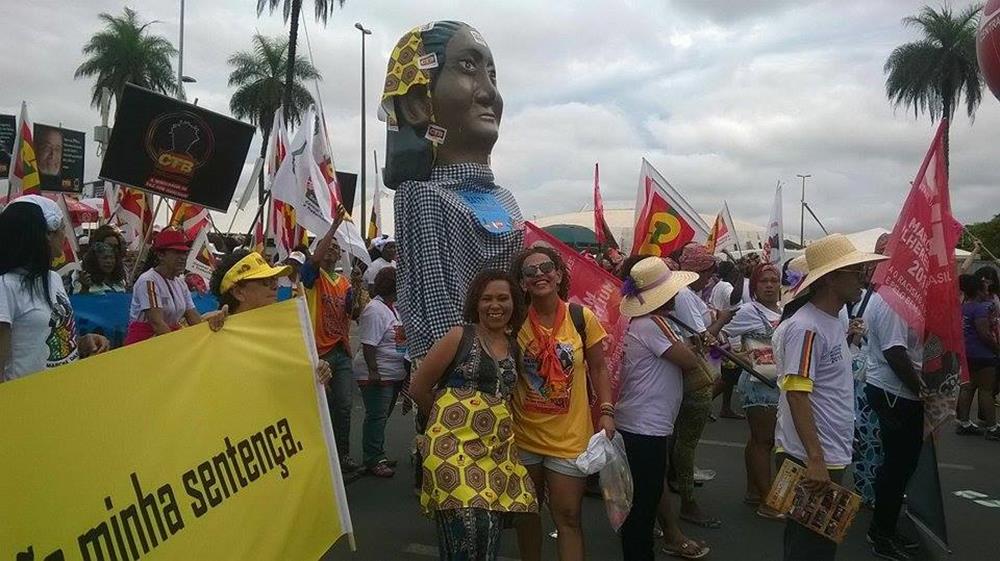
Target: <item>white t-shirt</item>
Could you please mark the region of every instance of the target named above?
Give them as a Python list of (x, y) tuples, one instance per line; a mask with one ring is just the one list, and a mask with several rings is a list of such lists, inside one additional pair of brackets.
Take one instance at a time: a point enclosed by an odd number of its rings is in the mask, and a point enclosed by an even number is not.
[[(676, 318), (699, 333), (704, 333), (711, 321), (711, 314), (708, 305), (695, 293), (686, 286), (676, 295), (674, 314)], [(692, 335), (684, 330), (683, 334), (685, 339)]]
[[(761, 366), (761, 370), (769, 370), (773, 374), (773, 368), (768, 368), (774, 360), (770, 341), (782, 315), (755, 301), (740, 306), (733, 318), (723, 329), (722, 333), (728, 339), (731, 346), (750, 354), (756, 363)], [(756, 377), (750, 377), (751, 382), (760, 382)]]
[(387, 267), (395, 267), (396, 265), (395, 261), (387, 261), (380, 257), (378, 259), (374, 260), (365, 272), (363, 276), (363, 280), (366, 286), (372, 286), (377, 275), (381, 270)]
[(405, 378), (405, 359), (406, 347), (403, 327), (396, 310), (387, 306), (379, 296), (368, 303), (360, 315), (358, 337), (362, 345), (358, 350), (352, 363), (356, 380), (368, 380), (368, 368), (363, 354), (363, 345), (376, 346), (376, 364), (382, 381), (399, 381)]
[(741, 305), (748, 304), (752, 301), (749, 292), (749, 280), (744, 278), (744, 285), (740, 303), (735, 306), (730, 304), (731, 295), (734, 289), (733, 285), (726, 281), (722, 280), (716, 283), (712, 290), (709, 300), (713, 309), (718, 310), (726, 310), (733, 309)]
[(649, 436), (671, 436), (683, 396), (683, 374), (678, 366), (661, 356), (681, 339), (671, 328), (665, 333), (649, 315), (631, 320), (625, 340), (620, 394), (616, 407), (616, 427), (631, 433)]
[(154, 308), (162, 309), (164, 322), (169, 326), (178, 325), (187, 309), (196, 309), (191, 294), (182, 275), (168, 280), (153, 268), (146, 271), (137, 278), (133, 286), (133, 291), (130, 309), (130, 321), (148, 321), (144, 311)]
[(833, 467), (842, 467), (851, 463), (854, 426), (854, 381), (844, 326), (839, 316), (832, 316), (808, 303), (780, 325), (773, 338), (779, 385), (781, 389), (775, 437), (777, 448), (804, 462), (807, 456), (794, 424), (787, 399), (787, 391), (808, 391), (816, 428), (826, 464)]
[(0, 372), (4, 381), (23, 377), (36, 372), (72, 362), (79, 357), (74, 314), (60, 276), (56, 272), (49, 271), (49, 304), (42, 298), (42, 283), (40, 279), (36, 281), (34, 290), (28, 290), (22, 281), (23, 273), (13, 272), (0, 275), (0, 322), (11, 325), (11, 357), (7, 364), (0, 366)]
[(921, 339), (884, 300), (878, 293), (873, 292), (863, 314), (867, 335), (863, 350), (866, 357), (866, 381), (876, 387), (910, 400), (919, 400), (919, 396), (906, 387), (886, 361), (883, 351), (900, 345), (907, 349), (907, 354), (916, 371), (921, 372), (923, 349)]

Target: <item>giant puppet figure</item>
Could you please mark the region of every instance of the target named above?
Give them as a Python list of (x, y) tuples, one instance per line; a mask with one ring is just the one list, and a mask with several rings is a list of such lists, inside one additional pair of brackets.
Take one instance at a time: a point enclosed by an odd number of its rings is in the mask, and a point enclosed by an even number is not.
[(508, 190), (495, 184), (489, 158), (497, 138), (504, 103), (497, 87), (495, 63), (489, 47), (479, 32), (462, 22), (440, 21), (412, 29), (399, 40), (391, 55), (379, 115), (387, 124), (387, 157), (384, 174), (385, 186), (395, 190), (395, 229), (398, 246), (398, 305), (406, 334), (409, 354), (414, 359), (422, 358), (434, 342), (462, 321), (462, 310), (468, 286), (477, 272), (489, 268), (507, 270), (514, 253), (523, 246), (523, 220), (517, 202)]

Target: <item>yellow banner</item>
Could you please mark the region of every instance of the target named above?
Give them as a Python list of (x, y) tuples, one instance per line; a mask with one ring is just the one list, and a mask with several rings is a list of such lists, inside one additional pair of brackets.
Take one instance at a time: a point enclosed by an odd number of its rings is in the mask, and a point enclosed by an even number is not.
[(352, 532), (325, 399), (314, 378), (315, 348), (304, 303), (300, 298), (232, 316), (218, 334), (201, 325), (11, 382), (0, 384), (0, 561), (137, 560), (316, 560), (341, 536)]

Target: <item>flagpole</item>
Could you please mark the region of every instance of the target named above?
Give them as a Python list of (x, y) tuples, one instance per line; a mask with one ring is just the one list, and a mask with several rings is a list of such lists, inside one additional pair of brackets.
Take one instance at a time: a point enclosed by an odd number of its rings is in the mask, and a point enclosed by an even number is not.
[(153, 213), (151, 222), (143, 241), (129, 277), (130, 282), (134, 280), (138, 269), (141, 265), (146, 255), (147, 246), (152, 235), (154, 229), (156, 217), (164, 200), (164, 197), (160, 197)]

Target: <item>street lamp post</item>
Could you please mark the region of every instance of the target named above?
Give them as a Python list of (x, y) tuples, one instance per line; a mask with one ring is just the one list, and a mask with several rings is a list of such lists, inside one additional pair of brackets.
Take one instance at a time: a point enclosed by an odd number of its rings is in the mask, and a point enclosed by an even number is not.
[(358, 21), (355, 26), (361, 33), (361, 135), (361, 156), (360, 179), (361, 220), (359, 225), (363, 237), (367, 239), (366, 204), (366, 104), (365, 99), (366, 95), (365, 64), (365, 37), (373, 32), (369, 29), (367, 29)]
[(797, 174), (797, 177), (802, 178), (802, 186), (800, 204), (800, 247), (804, 248), (804, 222), (805, 200), (804, 201), (805, 191), (806, 179), (811, 177), (811, 174)]
[(185, 2), (184, 0), (180, 0), (180, 14), (179, 37), (178, 62), (177, 96), (182, 102), (185, 98), (183, 86), (184, 82), (183, 67), (184, 41), (184, 22)]

